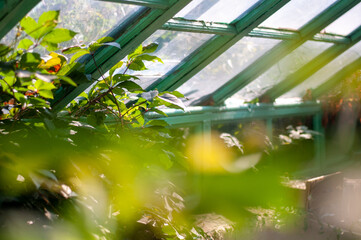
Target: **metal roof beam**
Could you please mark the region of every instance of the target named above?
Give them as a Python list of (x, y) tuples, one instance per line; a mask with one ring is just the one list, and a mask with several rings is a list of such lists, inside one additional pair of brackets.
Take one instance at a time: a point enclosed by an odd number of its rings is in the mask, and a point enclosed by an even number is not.
[(300, 116), (309, 115), (313, 115), (321, 112), (321, 105), (316, 103), (303, 103), (305, 104), (285, 105), (278, 105), (268, 104), (252, 105), (233, 108), (223, 107), (200, 106), (187, 108), (187, 112), (180, 110), (164, 110), (168, 117), (164, 118), (162, 115), (156, 114), (147, 114), (145, 118), (152, 119), (158, 119), (160, 118), (166, 121), (171, 125), (175, 125), (196, 124), (206, 120), (213, 122), (226, 121), (232, 121), (240, 119), (261, 119), (278, 118)]
[(361, 69), (361, 57), (351, 63), (340, 70), (326, 81), (326, 82), (322, 84), (312, 91), (312, 96), (315, 100), (316, 99), (334, 87), (338, 84), (344, 79), (356, 71), (360, 69)]
[[(106, 47), (102, 49), (95, 54), (95, 60), (98, 66), (105, 72), (130, 53), (159, 28), (185, 6), (192, 0), (172, 0), (169, 8), (165, 10), (159, 9), (153, 9), (143, 8), (138, 12), (134, 14), (124, 22), (114, 29), (109, 35), (114, 38), (116, 42), (120, 44), (121, 50), (114, 47)], [(93, 83), (93, 81), (80, 84), (75, 88), (64, 89), (63, 91), (55, 95), (56, 103), (55, 101), (52, 108), (56, 111), (62, 109), (70, 102)], [(86, 62), (85, 71), (87, 74), (91, 74), (93, 79), (98, 79), (100, 76), (94, 63), (90, 58), (85, 56), (82, 60)]]
[(16, 2), (14, 1), (6, 1), (6, 3), (5, 4), (2, 0), (2, 7), (0, 10), (0, 39), (4, 37), (25, 15), (35, 6), (41, 1), (39, 0), (21, 0)]
[[(208, 22), (195, 20), (191, 20), (180, 18), (173, 18), (163, 25), (161, 29), (166, 30), (173, 31), (190, 32), (210, 34), (221, 35), (235, 36), (237, 33), (236, 27), (232, 24), (212, 22)], [(250, 31), (247, 35), (251, 37), (266, 38), (284, 40), (299, 40), (301, 37), (300, 32), (295, 30), (284, 29), (264, 27), (257, 27)], [(338, 44), (346, 44), (351, 42), (350, 39), (345, 36), (327, 33), (318, 33), (313, 36), (312, 40), (316, 41), (333, 43)]]
[(299, 40), (283, 41), (270, 50), (259, 59), (219, 88), (211, 94), (200, 101), (200, 103), (213, 102), (216, 104), (221, 104), (225, 100), (237, 92), (255, 79), (284, 57), (308, 40), (312, 39), (313, 36), (319, 32), (336, 19), (360, 2), (360, 0), (345, 0), (343, 1), (337, 1), (305, 25), (299, 30), (302, 37), (303, 38)]
[(165, 30), (174, 31), (191, 32), (211, 34), (233, 36), (237, 34), (237, 31), (234, 25), (232, 24), (223, 23), (209, 22), (194, 20), (190, 20), (182, 18), (173, 18), (163, 25), (161, 29)]
[(159, 79), (149, 86), (147, 89), (158, 89), (159, 91), (174, 90), (184, 83), (215, 59), (249, 33), (249, 32), (283, 6), (291, 0), (264, 0), (259, 2), (254, 6), (243, 14), (234, 22), (236, 26), (243, 27), (236, 30), (239, 32), (234, 36), (223, 35), (225, 36), (215, 36), (198, 48), (165, 76)]
[(345, 44), (335, 45), (329, 48), (320, 54), (305, 65), (292, 74), (288, 76), (282, 81), (277, 84), (263, 94), (260, 98), (267, 97), (267, 99), (274, 100), (304, 81), (326, 65), (330, 62), (335, 58), (340, 55), (359, 41), (361, 40), (361, 25), (347, 37), (352, 40), (351, 44)]
[(147, 7), (151, 8), (166, 9), (170, 7), (171, 6), (169, 1), (165, 0), (99, 0), (102, 1), (113, 2), (127, 4), (138, 5)]

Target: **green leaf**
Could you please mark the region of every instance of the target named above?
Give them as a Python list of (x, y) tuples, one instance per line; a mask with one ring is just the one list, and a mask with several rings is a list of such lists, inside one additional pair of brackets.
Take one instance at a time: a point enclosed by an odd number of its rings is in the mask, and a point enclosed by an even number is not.
[(103, 44), (98, 43), (94, 42), (96, 43), (92, 43), (89, 47), (89, 51), (94, 53), (96, 50), (103, 46)]
[[(0, 79), (0, 82), (3, 89), (4, 91), (8, 90), (10, 91), (9, 85), (11, 87), (15, 84), (16, 80), (17, 79), (13, 76), (6, 76), (2, 79)], [(3, 83), (1, 83), (1, 82), (5, 82)]]
[(74, 86), (75, 87), (78, 85), (70, 78), (66, 76), (58, 76), (59, 78), (70, 85)]
[(104, 123), (105, 118), (105, 114), (101, 112), (91, 112), (87, 117), (87, 122), (89, 122), (89, 124), (93, 125), (97, 126), (95, 125), (100, 125)]
[(37, 31), (41, 28), (40, 27), (32, 17), (28, 16), (26, 16), (20, 21), (20, 25), (28, 35), (36, 39), (37, 39), (38, 35), (36, 32)]
[(135, 76), (131, 75), (123, 74), (118, 74), (114, 75), (112, 79), (114, 85), (115, 84), (119, 82), (126, 81), (131, 79), (138, 80), (139, 78)]
[(138, 71), (146, 70), (147, 69), (142, 61), (138, 59), (134, 59), (136, 60), (133, 60), (130, 64), (128, 68), (131, 70)]
[(40, 64), (41, 60), (40, 54), (36, 53), (30, 53), (28, 52), (23, 55), (20, 60), (20, 64), (22, 68), (31, 67), (36, 67)]
[(155, 112), (166, 117), (168, 117), (168, 115), (164, 112), (158, 109), (154, 108), (155, 109), (152, 109), (148, 112)]
[(162, 100), (170, 103), (179, 107), (183, 109), (187, 108), (186, 107), (182, 101), (180, 99), (173, 95), (168, 93), (165, 93), (160, 96), (157, 97)]
[(136, 56), (136, 60), (141, 60), (150, 61), (154, 62), (157, 61), (161, 63), (163, 63), (163, 61), (158, 57), (146, 54), (143, 54), (141, 55), (137, 57)]
[(40, 44), (45, 47), (48, 51), (54, 51), (58, 50), (58, 45), (57, 43), (53, 43), (45, 41), (42, 41)]
[(115, 70), (122, 67), (123, 63), (123, 61), (121, 61), (119, 62), (112, 67), (109, 71), (109, 76), (112, 77)]
[(45, 12), (40, 16), (38, 22), (38, 26), (41, 28), (35, 32), (36, 36), (37, 34), (38, 36), (34, 38), (39, 39), (50, 32), (57, 26), (59, 14), (59, 11), (49, 11)]
[(62, 53), (67, 54), (72, 54), (77, 52), (83, 49), (84, 48), (82, 48), (79, 46), (71, 46), (73, 47), (69, 47), (62, 50)]
[(72, 62), (72, 63), (66, 65), (61, 68), (57, 74), (60, 75), (68, 75), (73, 72), (76, 71), (80, 72), (84, 72), (85, 71), (84, 66), (84, 64), (76, 62)]
[(66, 29), (62, 28), (58, 28), (53, 30), (44, 36), (43, 41), (53, 43), (60, 43), (71, 40), (77, 33), (73, 31)]
[(28, 50), (30, 46), (32, 46), (34, 44), (33, 41), (32, 41), (29, 39), (22, 39), (19, 43), (17, 48), (22, 48), (20, 49)]
[(96, 42), (100, 44), (102, 43), (113, 42), (114, 40), (114, 38), (107, 36), (105, 37), (103, 37), (97, 40)]
[(142, 93), (141, 96), (143, 98), (150, 102), (152, 102), (155, 97), (157, 97), (159, 92), (157, 90), (153, 90), (151, 91)]
[(11, 48), (4, 44), (0, 44), (0, 57), (4, 56), (10, 52), (11, 50)]
[(115, 42), (107, 42), (109, 43), (105, 43), (101, 44), (104, 45), (116, 47), (120, 49), (121, 48), (119, 43)]
[(51, 90), (56, 88), (52, 83), (46, 82), (42, 80), (37, 80), (34, 85), (37, 90)]
[(25, 97), (22, 93), (16, 92), (15, 91), (14, 95), (16, 99), (17, 100), (22, 103), (25, 103), (26, 102), (26, 98)]
[(135, 83), (131, 81), (124, 81), (117, 85), (117, 88), (124, 88), (131, 92), (134, 91), (144, 90), (142, 88), (142, 87)]
[(90, 53), (88, 50), (84, 49), (81, 49), (83, 50), (77, 52), (77, 53), (73, 55), (69, 63), (70, 64), (72, 63), (80, 57), (87, 54), (91, 54)]
[(142, 51), (144, 52), (142, 53), (151, 53), (156, 51), (158, 47), (158, 44), (154, 43), (152, 43), (148, 45), (143, 47)]
[[(46, 12), (45, 12), (40, 16), (38, 21), (39, 25), (47, 25), (51, 24), (51, 25), (55, 23), (56, 25), (58, 20), (59, 15), (59, 11), (48, 11)], [(54, 28), (56, 26), (55, 24)]]
[(49, 103), (45, 100), (41, 98), (29, 98), (28, 100), (29, 104), (33, 105), (35, 107), (43, 107), (50, 108), (50, 107)]
[(173, 91), (169, 92), (161, 92), (163, 93), (159, 95), (163, 95), (164, 93), (168, 93), (173, 95), (179, 98), (184, 98), (185, 96), (181, 93), (178, 91)]
[(41, 90), (38, 92), (40, 96), (45, 97), (43, 98), (53, 99), (53, 94), (51, 90)]
[(146, 125), (149, 126), (160, 126), (164, 127), (170, 125), (164, 120), (151, 120), (147, 122)]
[(134, 52), (128, 55), (128, 60), (137, 56), (143, 53), (143, 49), (142, 45), (139, 45), (135, 50)]

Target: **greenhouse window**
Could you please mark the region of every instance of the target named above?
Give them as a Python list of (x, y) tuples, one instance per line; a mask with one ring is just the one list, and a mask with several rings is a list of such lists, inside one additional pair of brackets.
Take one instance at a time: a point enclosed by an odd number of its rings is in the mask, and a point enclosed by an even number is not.
[(293, 0), (288, 3), (282, 8), (265, 21), (259, 25), (261, 26), (277, 28), (298, 29), (304, 25), (328, 7), (337, 0), (319, 0), (315, 1), (305, 0)]
[(212, 92), (249, 65), (254, 62), (266, 52), (280, 42), (280, 40), (259, 38), (249, 37), (245, 37), (229, 49), (219, 57), (183, 85), (176, 90), (183, 92), (188, 99), (187, 104), (189, 104), (193, 101), (198, 99)]
[[(183, 9), (179, 13), (175, 15), (175, 17), (188, 19), (193, 20), (198, 20), (214, 22), (227, 22), (227, 23), (231, 22), (248, 9), (260, 0), (256, 0), (238, 1), (236, 5), (233, 0), (195, 0), (190, 3)], [(224, 14), (225, 11), (228, 14)]]
[[(74, 31), (78, 33), (75, 38), (68, 42), (63, 47), (69, 46), (81, 43), (88, 43), (103, 36), (116, 26), (120, 24), (131, 15), (142, 8), (138, 6), (108, 2), (81, 0), (74, 1), (72, 0), (57, 1), (49, 0), (42, 1), (27, 14), (35, 19), (44, 12), (52, 10), (60, 10), (60, 22), (58, 26), (62, 28), (72, 29)], [(15, 28), (7, 34), (2, 40), (4, 43), (10, 43), (14, 38), (17, 29)]]
[(206, 41), (215, 35), (208, 34), (190, 33), (184, 32), (168, 31), (162, 30), (158, 30), (143, 43), (143, 47), (151, 43), (156, 43), (159, 45), (155, 55), (162, 59), (163, 63), (155, 62), (147, 62), (146, 67), (150, 70), (143, 71), (138, 74), (132, 73), (136, 75), (141, 79), (140, 84), (143, 88), (146, 88), (165, 74)]
[(281, 81), (290, 74), (293, 73), (313, 58), (334, 44), (328, 43), (319, 42), (311, 41), (307, 41), (291, 53), (281, 60), (255, 80), (242, 89), (231, 98), (243, 99), (245, 101), (250, 101), (261, 95), (266, 91)]
[(359, 26), (361, 21), (361, 13), (360, 15), (361, 9), (361, 3), (360, 3), (354, 7), (335, 21), (328, 26), (324, 29), (324, 32), (337, 34), (346, 35), (347, 35), (352, 32), (355, 28)]
[(361, 41), (352, 47), (348, 50), (333, 60), (331, 62), (314, 74), (308, 79), (287, 93), (279, 98), (302, 98), (306, 93), (306, 89), (314, 89), (322, 84), (343, 67), (349, 64), (361, 56)]

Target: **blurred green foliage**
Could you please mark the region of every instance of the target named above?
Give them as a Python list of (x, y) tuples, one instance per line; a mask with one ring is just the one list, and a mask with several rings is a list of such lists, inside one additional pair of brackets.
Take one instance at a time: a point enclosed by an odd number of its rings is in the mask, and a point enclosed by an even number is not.
[[(178, 99), (184, 96), (178, 92), (144, 91), (137, 83), (138, 77), (128, 74), (127, 70), (140, 71), (146, 70), (144, 61), (163, 61), (152, 54), (157, 48), (157, 44), (140, 46), (123, 61), (119, 62), (105, 74), (98, 66), (101, 79), (95, 79), (93, 85), (70, 103), (66, 108), (59, 112), (52, 111), (50, 102), (57, 90), (66, 85), (75, 86), (83, 81), (91, 81), (84, 73), (84, 65), (76, 60), (85, 55), (97, 65), (94, 55), (99, 48), (120, 47), (111, 37), (104, 37), (87, 45), (80, 44), (62, 49), (57, 48), (60, 43), (71, 40), (75, 35), (73, 31), (57, 27), (59, 12), (51, 11), (42, 14), (37, 21), (28, 16), (22, 20), (14, 41), (10, 46), (0, 44), (0, 105), (1, 109), (0, 122), (0, 211), (0, 239), (211, 239), (210, 235), (195, 223), (194, 214), (214, 212), (224, 215), (242, 224), (249, 215), (248, 207), (264, 207), (289, 205), (295, 202), (294, 196), (281, 183), (280, 173), (271, 167), (255, 167), (259, 160), (237, 159), (230, 149), (236, 145), (226, 146), (216, 134), (187, 136), (184, 129), (170, 129), (165, 120), (150, 120), (145, 117), (146, 112), (155, 112), (164, 116), (163, 108), (184, 108), (184, 104)], [(38, 46), (44, 46), (51, 52), (46, 56), (42, 56), (34, 51)], [(237, 167), (240, 162), (245, 162), (244, 168)], [(69, 73), (75, 73), (77, 77), (69, 78)], [(235, 151), (242, 151), (238, 142)]]

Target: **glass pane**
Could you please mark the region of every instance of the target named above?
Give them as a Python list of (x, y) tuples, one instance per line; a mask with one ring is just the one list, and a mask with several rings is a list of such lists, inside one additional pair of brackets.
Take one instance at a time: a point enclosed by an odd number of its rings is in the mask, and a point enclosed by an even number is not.
[(333, 33), (337, 34), (346, 35), (350, 33), (355, 29), (361, 24), (361, 3), (360, 3), (354, 7), (335, 21), (331, 24), (325, 28), (325, 32), (329, 33)]
[(306, 42), (269, 69), (254, 81), (249, 84), (233, 96), (235, 98), (241, 99), (249, 101), (261, 95), (268, 90), (284, 79), (289, 75), (293, 73), (316, 56), (332, 45), (331, 43), (327, 43), (311, 41)]
[(307, 89), (315, 88), (319, 86), (326, 81), (342, 68), (347, 65), (361, 56), (361, 41), (336, 58), (305, 81), (287, 93), (279, 98), (302, 98), (305, 94)]
[(172, 31), (158, 30), (145, 41), (142, 45), (147, 45), (155, 42), (159, 44), (157, 51), (151, 54), (163, 59), (164, 64), (157, 62), (145, 62), (146, 66), (149, 70), (138, 72), (134, 72), (130, 71), (127, 73), (137, 75), (141, 80), (139, 84), (144, 88), (148, 87), (152, 83), (157, 80), (164, 75), (178, 64), (187, 56), (214, 35), (208, 34), (204, 34)]
[(292, 0), (265, 21), (259, 25), (261, 26), (277, 28), (298, 29), (301, 27), (332, 4), (337, 0), (318, 0), (314, 1), (308, 0)]
[(248, 37), (244, 37), (243, 39), (229, 49), (219, 57), (183, 85), (179, 88), (177, 90), (186, 95), (189, 99), (188, 104), (193, 101), (201, 97), (214, 91), (255, 61), (267, 51), (281, 41), (279, 40), (258, 38)]
[(189, 19), (208, 21), (219, 22), (230, 22), (234, 20), (259, 0), (249, 0), (237, 1), (236, 5), (234, 0), (194, 0), (189, 3), (186, 7), (179, 12), (175, 17), (179, 17)]
[[(43, 0), (34, 8), (30, 11), (28, 15), (36, 19), (44, 12), (51, 10), (60, 10), (59, 22), (58, 26), (62, 28), (66, 28), (74, 31), (78, 33), (73, 40), (65, 43), (61, 46), (69, 46), (81, 43), (88, 43), (101, 37), (112, 28), (120, 23), (137, 10), (141, 8), (138, 6), (91, 0)], [(9, 43), (14, 39), (15, 29), (14, 29), (8, 33), (2, 41)]]

